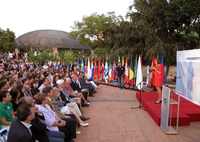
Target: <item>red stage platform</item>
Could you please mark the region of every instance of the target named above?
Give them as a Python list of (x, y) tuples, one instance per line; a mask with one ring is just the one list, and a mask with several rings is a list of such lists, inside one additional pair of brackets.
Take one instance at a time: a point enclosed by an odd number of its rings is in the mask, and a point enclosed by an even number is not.
[[(189, 126), (191, 121), (200, 121), (200, 107), (197, 105), (181, 97), (180, 100), (180, 104), (179, 121), (179, 126)], [(141, 103), (158, 126), (160, 126), (161, 118), (161, 104), (154, 104), (154, 103), (157, 99), (158, 95), (157, 92), (142, 92), (141, 99)], [(173, 105), (172, 116), (172, 126), (174, 126), (176, 125), (177, 105)], [(140, 92), (136, 92), (136, 96), (139, 101), (140, 96)], [(176, 94), (174, 94), (174, 100), (178, 100), (176, 99), (178, 98)]]

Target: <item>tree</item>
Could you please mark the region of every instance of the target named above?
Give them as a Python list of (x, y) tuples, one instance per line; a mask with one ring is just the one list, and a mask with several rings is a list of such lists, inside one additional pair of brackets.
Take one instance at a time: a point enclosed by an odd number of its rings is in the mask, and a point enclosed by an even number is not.
[(151, 56), (153, 54), (159, 54), (164, 53), (165, 57), (165, 63), (167, 66), (167, 75), (169, 70), (169, 65), (176, 63), (176, 50), (189, 49), (198, 48), (199, 44), (198, 39), (198, 30), (194, 30), (194, 26), (199, 26), (199, 0), (194, 0), (195, 2), (184, 0), (172, 0), (169, 2), (166, 0), (135, 0), (132, 6), (136, 9), (136, 12), (132, 12), (128, 14), (131, 20), (132, 25), (137, 31), (138, 36), (141, 37), (145, 44), (144, 46), (144, 50), (143, 54), (147, 57)]
[(77, 22), (73, 23), (75, 24), (73, 28), (72, 26), (73, 31), (69, 34), (74, 38), (78, 38), (81, 44), (89, 46), (93, 48), (94, 49), (98, 47), (103, 48), (107, 48), (111, 49), (114, 45), (114, 41), (115, 35), (120, 25), (120, 21), (124, 19), (120, 16), (116, 17), (114, 12), (109, 12), (107, 15), (103, 14), (99, 15), (96, 13), (93, 14), (87, 17), (85, 16), (83, 17), (83, 21), (81, 22)]
[(8, 29), (6, 31), (1, 29), (0, 30), (0, 51), (3, 52), (11, 51), (11, 52), (15, 50), (13, 49), (15, 49), (17, 45), (15, 40), (15, 36), (14, 32), (13, 32)]

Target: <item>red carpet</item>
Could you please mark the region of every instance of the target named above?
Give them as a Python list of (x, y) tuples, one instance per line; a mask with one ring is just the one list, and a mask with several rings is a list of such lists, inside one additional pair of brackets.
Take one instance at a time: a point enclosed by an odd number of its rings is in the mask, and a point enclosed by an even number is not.
[[(189, 126), (191, 121), (200, 121), (200, 107), (197, 105), (181, 97), (180, 100), (180, 105), (179, 122), (179, 126)], [(161, 104), (154, 104), (154, 103), (157, 99), (158, 95), (157, 92), (142, 92), (141, 102), (144, 107), (155, 122), (158, 126), (160, 126), (161, 116)], [(174, 126), (176, 125), (177, 105), (173, 105), (172, 116), (172, 125)], [(140, 93), (141, 92), (136, 92), (136, 96), (139, 101)], [(176, 94), (174, 96), (174, 100), (177, 100), (178, 98)]]

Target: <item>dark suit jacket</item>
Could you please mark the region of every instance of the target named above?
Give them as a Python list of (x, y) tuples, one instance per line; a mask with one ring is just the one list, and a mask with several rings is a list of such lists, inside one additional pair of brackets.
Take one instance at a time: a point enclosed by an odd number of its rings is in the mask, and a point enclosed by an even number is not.
[(85, 78), (79, 77), (79, 79), (78, 79), (81, 85), (82, 90), (83, 89), (87, 88), (88, 90), (88, 88), (92, 89), (90, 85), (91, 84), (85, 83), (87, 82), (83, 79)]
[(46, 126), (43, 122), (42, 124), (39, 120), (39, 117), (37, 113), (35, 113), (35, 117), (31, 122), (32, 126), (31, 127), (33, 134), (34, 132), (35, 139), (39, 141), (40, 142), (49, 142), (49, 141), (46, 131)]
[(73, 72), (74, 70), (74, 64), (72, 64), (72, 67), (71, 64), (69, 64), (69, 69), (70, 71), (70, 67)]
[(79, 92), (81, 92), (81, 88), (79, 88), (79, 85), (75, 82), (72, 80), (70, 85), (71, 87), (74, 91), (77, 90)]
[(84, 91), (81, 91), (81, 87), (80, 89), (79, 86), (75, 81), (74, 83), (72, 79), (70, 86), (71, 86), (71, 87), (74, 91), (77, 90), (77, 91), (82, 93), (85, 99), (87, 100), (87, 96), (88, 92), (86, 91), (82, 92)]
[(70, 103), (70, 100), (67, 100), (65, 94), (61, 91), (60, 90), (60, 94), (62, 101), (64, 101), (66, 103)]
[(8, 138), (7, 142), (35, 142), (34, 136), (31, 136), (31, 135), (28, 129), (19, 121), (17, 117), (16, 116), (12, 123), (8, 134)]

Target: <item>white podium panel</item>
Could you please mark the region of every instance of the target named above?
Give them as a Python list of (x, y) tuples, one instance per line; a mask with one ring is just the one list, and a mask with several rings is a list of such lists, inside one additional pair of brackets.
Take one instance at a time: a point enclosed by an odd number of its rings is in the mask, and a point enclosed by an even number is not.
[[(178, 134), (178, 128), (179, 112), (180, 95), (180, 92), (177, 93), (179, 93), (178, 98), (178, 102), (173, 99), (173, 93), (174, 93), (178, 92), (174, 90), (167, 87), (163, 85), (162, 88), (162, 101), (161, 118), (161, 126), (160, 126), (165, 133), (168, 134)], [(175, 129), (171, 126), (172, 120), (172, 112), (173, 108), (172, 110), (174, 104), (178, 105), (177, 110), (178, 108), (177, 113), (177, 118), (176, 129)], [(170, 107), (170, 111), (169, 109)]]

